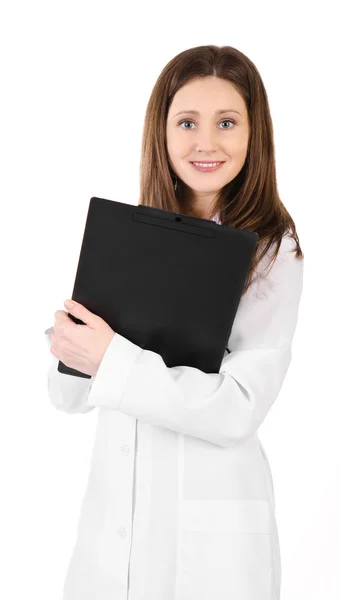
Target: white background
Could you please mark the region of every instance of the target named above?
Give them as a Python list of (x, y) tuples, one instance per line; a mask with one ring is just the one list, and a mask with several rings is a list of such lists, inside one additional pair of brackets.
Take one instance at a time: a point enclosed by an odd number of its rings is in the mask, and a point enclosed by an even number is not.
[(1, 89), (0, 95), (1, 235), (1, 397), (0, 596), (4, 599), (61, 600), (63, 582), (75, 540), (80, 505), (88, 478), (97, 411), (73, 416), (56, 411), (47, 395), (47, 370), (51, 359), (44, 333), (72, 289), (89, 201), (92, 196), (138, 204), (140, 143), (146, 105), (157, 77), (169, 59), (185, 49), (202, 44), (231, 45), (245, 53), (257, 65), (267, 90), (274, 127), (279, 195), (295, 221), (305, 259), (304, 285), (291, 365), (281, 392), (259, 432), (273, 471), (282, 560), (282, 600), (337, 600), (340, 596), (340, 536), (339, 335), (339, 157), (339, 96), (336, 92), (339, 69), (339, 41), (336, 2), (178, 2), (174, 3), (79, 1), (72, 0), (16, 2), (1, 3), (0, 21)]

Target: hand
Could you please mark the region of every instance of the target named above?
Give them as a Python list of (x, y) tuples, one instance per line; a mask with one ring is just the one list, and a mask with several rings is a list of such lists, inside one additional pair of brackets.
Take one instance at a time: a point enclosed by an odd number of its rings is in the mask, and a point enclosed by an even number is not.
[(85, 306), (73, 300), (73, 308), (67, 308), (68, 312), (86, 324), (78, 324), (73, 321), (64, 310), (59, 310), (55, 312), (55, 321), (53, 331), (50, 335), (52, 344), (50, 350), (52, 354), (67, 366), (81, 372), (92, 376), (96, 375), (105, 352), (115, 333), (109, 325), (100, 317), (90, 312)]

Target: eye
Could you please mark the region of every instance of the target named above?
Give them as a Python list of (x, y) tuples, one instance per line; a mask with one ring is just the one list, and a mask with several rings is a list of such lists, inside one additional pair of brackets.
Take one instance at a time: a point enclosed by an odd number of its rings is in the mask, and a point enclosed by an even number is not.
[[(182, 125), (184, 123), (193, 123), (193, 121), (189, 120), (184, 120), (180, 122), (179, 125)], [(233, 124), (236, 122), (230, 119), (225, 119), (220, 122), (229, 122)], [(223, 128), (228, 130), (231, 128), (229, 127), (225, 128)], [(187, 129), (191, 129), (184, 127)]]

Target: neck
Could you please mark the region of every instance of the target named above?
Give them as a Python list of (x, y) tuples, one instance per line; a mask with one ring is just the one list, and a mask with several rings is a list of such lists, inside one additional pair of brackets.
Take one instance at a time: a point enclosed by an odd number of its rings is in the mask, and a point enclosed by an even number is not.
[(217, 199), (216, 195), (207, 194), (206, 196), (198, 196), (189, 189), (184, 189), (181, 203), (182, 211), (186, 215), (206, 219), (212, 219), (216, 211), (214, 209), (214, 205)]

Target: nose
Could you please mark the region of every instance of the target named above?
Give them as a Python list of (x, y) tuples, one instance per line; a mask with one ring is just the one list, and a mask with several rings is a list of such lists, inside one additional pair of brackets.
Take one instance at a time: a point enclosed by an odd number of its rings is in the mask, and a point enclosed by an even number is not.
[(199, 152), (200, 151), (206, 153), (214, 152), (218, 147), (218, 132), (210, 128), (202, 129), (202, 127), (195, 137), (195, 150)]

